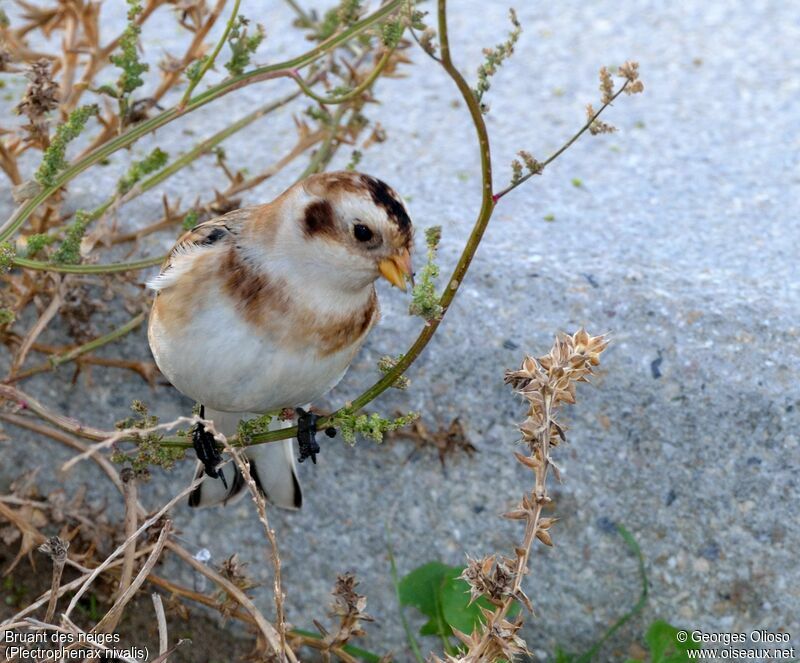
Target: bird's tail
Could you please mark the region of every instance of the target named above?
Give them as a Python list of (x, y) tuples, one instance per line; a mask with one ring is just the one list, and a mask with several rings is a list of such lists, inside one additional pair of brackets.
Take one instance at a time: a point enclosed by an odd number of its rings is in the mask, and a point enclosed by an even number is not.
[[(252, 446), (247, 449), (246, 455), (250, 462), (250, 473), (257, 485), (268, 501), (279, 507), (296, 510), (302, 507), (302, 493), (296, 471), (294, 453), (291, 439)], [(228, 463), (222, 468), (227, 485), (227, 489), (221, 479), (206, 478), (189, 496), (189, 507), (202, 507), (231, 504), (241, 498), (248, 491), (245, 482), (238, 468), (234, 463)], [(221, 412), (205, 407), (205, 418), (213, 421), (216, 431), (230, 437), (236, 434), (240, 419), (255, 416), (242, 413)], [(274, 430), (291, 426), (291, 422), (285, 422), (275, 419), (268, 428)], [(198, 479), (204, 472), (202, 464), (198, 464), (196, 475)]]

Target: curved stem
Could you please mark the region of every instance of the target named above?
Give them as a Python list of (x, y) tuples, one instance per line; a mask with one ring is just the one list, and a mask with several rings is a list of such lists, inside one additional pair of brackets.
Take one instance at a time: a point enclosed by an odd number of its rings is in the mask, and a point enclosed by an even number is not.
[(391, 49), (385, 51), (374, 68), (366, 78), (356, 87), (340, 96), (324, 97), (317, 95), (309, 85), (296, 73), (292, 76), (302, 90), (305, 95), (324, 105), (331, 105), (340, 104), (351, 100), (359, 96), (371, 86), (380, 75), (387, 64), (395, 49)]
[[(358, 411), (393, 385), (399, 376), (403, 374), (420, 355), (432, 338), (454, 298), (467, 272), (490, 219), (495, 205), (492, 192), (492, 169), (489, 136), (479, 105), (470, 87), (452, 62), (449, 46), (446, 17), (446, 0), (439, 0), (438, 13), (442, 65), (456, 84), (469, 111), (477, 136), (480, 150), (482, 185), (482, 200), (479, 212), (470, 235), (439, 302), (443, 310), (442, 316), (429, 322), (422, 330), (415, 341), (394, 367), (352, 402), (348, 411)], [(261, 444), (297, 436), (297, 427), (254, 435), (250, 444)], [(175, 439), (164, 439), (162, 446), (191, 446), (186, 441)], [(338, 411), (318, 421), (320, 429), (332, 424)]]
[[(116, 196), (109, 199), (90, 213), (89, 218), (93, 220), (98, 218), (114, 205), (127, 202), (158, 185), (193, 162), (201, 155), (205, 153), (237, 132), (248, 126), (258, 119), (285, 105), (300, 96), (299, 90), (276, 101), (261, 107), (201, 142), (149, 178), (139, 183), (121, 199)], [(125, 263), (62, 265), (18, 257), (11, 259), (14, 265), (33, 270), (70, 273), (91, 274), (133, 271), (159, 265), (166, 259), (165, 255)]]
[(53, 185), (43, 190), (20, 206), (0, 228), (0, 241), (6, 240), (30, 217), (32, 213), (56, 191), (85, 170), (119, 150), (183, 115), (194, 110), (232, 91), (261, 80), (291, 76), (296, 70), (312, 63), (331, 50), (364, 31), (399, 8), (406, 0), (390, 0), (373, 13), (301, 55), (290, 60), (272, 65), (257, 68), (249, 72), (225, 80), (194, 97), (182, 109), (176, 106), (134, 126), (119, 136), (98, 147), (63, 171), (55, 180)]
[(285, 105), (300, 96), (299, 90), (276, 101), (260, 107), (199, 143), (194, 147), (183, 154), (173, 162), (150, 177), (136, 185), (120, 202), (127, 202), (150, 189), (161, 183), (185, 167), (191, 164), (201, 155), (208, 152), (223, 141), (251, 124), (255, 121)]
[(232, 29), (237, 16), (241, 0), (235, 0), (233, 8), (224, 30), (212, 53), (204, 62), (196, 76), (190, 82), (179, 104), (179, 108), (184, 108), (190, 99), (192, 93), (209, 69), (213, 66), (218, 55), (227, 39), (229, 34)]
[(21, 268), (43, 271), (78, 274), (104, 274), (138, 270), (159, 265), (163, 263), (167, 256), (161, 255), (136, 261), (107, 264), (59, 264), (18, 257), (12, 259), (13, 264)]

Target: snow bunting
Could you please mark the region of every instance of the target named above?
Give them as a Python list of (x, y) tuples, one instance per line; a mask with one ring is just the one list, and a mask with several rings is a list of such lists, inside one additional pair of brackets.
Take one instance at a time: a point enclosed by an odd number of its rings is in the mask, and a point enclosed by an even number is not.
[[(217, 432), (234, 435), (241, 418), (307, 405), (330, 391), (342, 378), (380, 312), (373, 282), (381, 275), (403, 291), (411, 277), (412, 224), (402, 199), (381, 180), (351, 171), (315, 174), (294, 185), (269, 204), (240, 209), (196, 226), (178, 240), (157, 277), (148, 284), (156, 292), (148, 327), (149, 344), (159, 369), (178, 390), (204, 406), (204, 417), (213, 421)], [(253, 477), (270, 502), (286, 508), (299, 508), (303, 502), (290, 440), (249, 447), (247, 451)], [(193, 507), (227, 502), (243, 492), (244, 484), (237, 472), (232, 481), (204, 481), (189, 499)], [(205, 431), (199, 427), (193, 438), (208, 475), (216, 477), (218, 456)], [(314, 418), (301, 421), (306, 432)], [(292, 425), (275, 420), (272, 428)]]

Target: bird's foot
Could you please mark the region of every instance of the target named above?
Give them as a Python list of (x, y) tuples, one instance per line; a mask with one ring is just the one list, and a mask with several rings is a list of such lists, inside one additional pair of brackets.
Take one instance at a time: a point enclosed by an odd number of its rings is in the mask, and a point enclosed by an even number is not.
[[(311, 458), (312, 463), (316, 464), (316, 454), (320, 452), (320, 446), (316, 440), (317, 426), (317, 422), (320, 416), (311, 412), (307, 412), (302, 408), (296, 408), (298, 432), (297, 437), (299, 445), (299, 454), (298, 462), (302, 463), (306, 458)], [(325, 429), (326, 436), (333, 437), (336, 435), (336, 431), (332, 426)]]
[[(226, 490), (229, 488), (222, 469), (217, 467), (223, 460), (221, 455), (217, 447), (215, 438), (205, 427), (201, 422), (198, 422), (192, 431), (192, 440), (194, 448), (198, 458), (204, 466), (204, 470), (207, 475), (212, 478), (220, 478)], [(204, 417), (204, 412), (201, 408), (201, 417)]]

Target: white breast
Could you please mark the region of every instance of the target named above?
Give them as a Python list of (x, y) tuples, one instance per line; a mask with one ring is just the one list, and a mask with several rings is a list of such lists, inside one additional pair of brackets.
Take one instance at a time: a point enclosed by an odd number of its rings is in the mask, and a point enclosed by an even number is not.
[(194, 314), (191, 324), (178, 332), (166, 333), (155, 311), (150, 315), (149, 340), (158, 367), (171, 383), (185, 395), (211, 408), (232, 412), (266, 412), (288, 407), (301, 406), (318, 399), (335, 386), (344, 375), (359, 346), (350, 347), (321, 358), (314, 350), (289, 350), (276, 347), (269, 337), (258, 334), (256, 328), (244, 322), (226, 299), (220, 297), (212, 307), (202, 307)]

